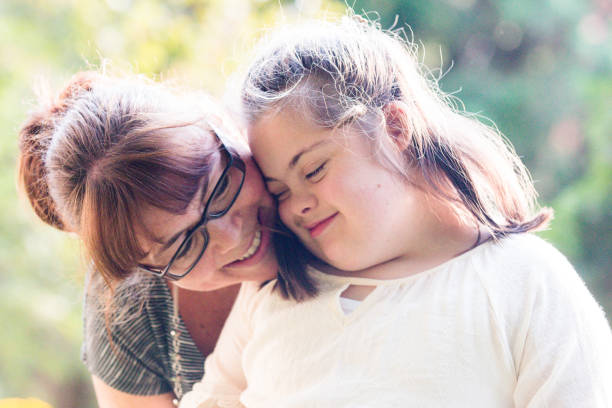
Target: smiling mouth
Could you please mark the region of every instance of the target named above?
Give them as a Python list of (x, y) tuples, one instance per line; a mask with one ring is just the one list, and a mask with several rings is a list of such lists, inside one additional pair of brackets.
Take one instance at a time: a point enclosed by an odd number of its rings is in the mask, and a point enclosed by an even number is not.
[(314, 238), (322, 233), (332, 222), (335, 218), (338, 213), (334, 213), (334, 214), (309, 227), (306, 227), (310, 234), (312, 238)]
[(251, 257), (256, 253), (259, 248), (261, 244), (261, 230), (255, 231), (255, 235), (252, 242), (250, 246), (242, 257), (237, 259), (238, 262), (243, 261)]

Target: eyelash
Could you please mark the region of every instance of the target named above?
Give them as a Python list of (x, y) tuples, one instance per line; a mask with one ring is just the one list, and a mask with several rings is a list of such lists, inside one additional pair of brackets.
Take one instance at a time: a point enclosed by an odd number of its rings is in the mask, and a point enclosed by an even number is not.
[(281, 197), (287, 192), (286, 190), (279, 193), (270, 193), (270, 194), (274, 200), (278, 202), (278, 201), (282, 201), (282, 199)]
[[(328, 162), (326, 161), (321, 164), (321, 165), (311, 172), (305, 175), (306, 179), (310, 180), (320, 174), (325, 168)], [(285, 195), (288, 191), (289, 190), (284, 190), (284, 191), (277, 193), (270, 193), (273, 198), (278, 202), (283, 200), (283, 195)]]
[(193, 243), (193, 239), (194, 238), (190, 239), (181, 252), (177, 255), (176, 259), (180, 259), (184, 257), (190, 252)]
[(313, 171), (307, 174), (306, 173), (306, 178), (309, 179), (313, 178), (314, 177), (320, 173), (325, 167), (327, 163), (327, 161), (325, 161), (318, 167)]

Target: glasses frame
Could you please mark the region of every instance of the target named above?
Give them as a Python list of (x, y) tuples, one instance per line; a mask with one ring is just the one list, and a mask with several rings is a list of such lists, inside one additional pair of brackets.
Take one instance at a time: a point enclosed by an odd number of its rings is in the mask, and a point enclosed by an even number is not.
[[(191, 272), (201, 259), (209, 243), (209, 237), (206, 225), (208, 221), (220, 218), (229, 211), (240, 194), (245, 180), (246, 166), (244, 162), (237, 153), (231, 151), (221, 142), (219, 150), (226, 155), (228, 161), (221, 175), (217, 181), (205, 205), (202, 216), (196, 225), (187, 231), (187, 234), (165, 267), (160, 269), (145, 265), (139, 264), (140, 268), (156, 276), (176, 281), (183, 278)], [(241, 172), (240, 184), (235, 195), (228, 206), (223, 210), (214, 214), (208, 214), (209, 209), (218, 191), (229, 171), (233, 167), (237, 169)], [(199, 232), (200, 228), (205, 240), (202, 249), (193, 263), (184, 273), (179, 275), (169, 272), (178, 255), (193, 236), (194, 234)]]

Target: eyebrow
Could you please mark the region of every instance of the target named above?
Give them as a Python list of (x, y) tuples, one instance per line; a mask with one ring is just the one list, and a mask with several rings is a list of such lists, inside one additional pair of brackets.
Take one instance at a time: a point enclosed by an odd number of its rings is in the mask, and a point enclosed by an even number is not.
[[(152, 238), (154, 242), (163, 245), (160, 249), (162, 251), (166, 250), (174, 244), (178, 239), (182, 235), (188, 231), (197, 224), (193, 224), (179, 231), (167, 240), (162, 237), (153, 236)], [(204, 177), (203, 183), (200, 189), (201, 192), (198, 199), (202, 200), (205, 196), (209, 186), (210, 178), (208, 177)], [(199, 223), (200, 219), (196, 222)]]
[[(330, 140), (322, 140), (304, 148), (294, 155), (290, 161), (288, 167), (289, 170), (294, 168), (297, 164), (303, 155), (312, 151), (318, 148), (322, 145), (330, 143)], [(271, 177), (263, 176), (265, 182), (272, 181), (277, 181), (277, 179)]]
[(195, 226), (195, 223), (179, 231), (168, 239), (167, 240), (162, 237), (159, 237), (154, 235), (151, 237), (154, 242), (162, 245), (159, 251), (164, 251), (171, 247), (178, 239), (182, 235), (188, 231)]
[(177, 241), (179, 237), (185, 233), (185, 232), (190, 229), (188, 228), (178, 232), (178, 233), (174, 235), (164, 243), (163, 241), (159, 242), (164, 245), (161, 248), (162, 251), (166, 250), (170, 247)]

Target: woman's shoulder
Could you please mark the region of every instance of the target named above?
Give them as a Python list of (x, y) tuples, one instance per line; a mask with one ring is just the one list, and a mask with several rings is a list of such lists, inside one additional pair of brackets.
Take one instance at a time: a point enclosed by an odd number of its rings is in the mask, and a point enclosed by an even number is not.
[(86, 336), (109, 330), (116, 335), (123, 335), (132, 332), (131, 328), (136, 324), (141, 326), (154, 325), (169, 319), (170, 313), (172, 313), (172, 298), (164, 280), (151, 276), (145, 275), (143, 276), (134, 276), (118, 285), (111, 291), (99, 276), (91, 276), (86, 283), (83, 312)]

